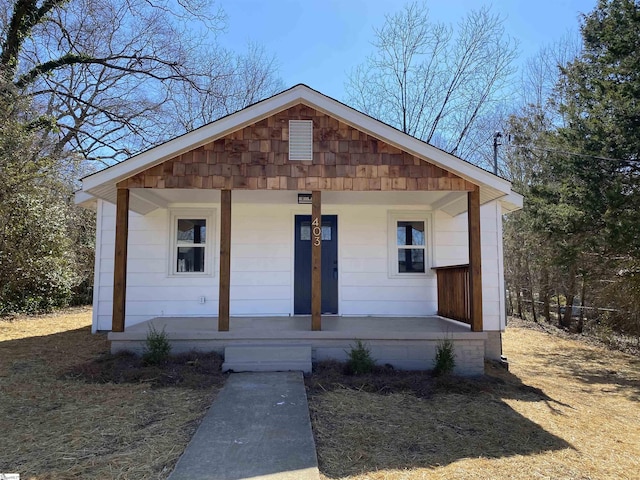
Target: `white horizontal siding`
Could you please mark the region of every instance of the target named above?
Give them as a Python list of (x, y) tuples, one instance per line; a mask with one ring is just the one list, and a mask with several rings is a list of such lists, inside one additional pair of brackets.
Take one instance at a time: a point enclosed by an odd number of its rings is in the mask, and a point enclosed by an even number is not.
[[(291, 260), (286, 258), (261, 257), (260, 254), (261, 249), (254, 251), (251, 257), (239, 257), (237, 256), (232, 243), (231, 252), (232, 256), (231, 265), (232, 272), (290, 272), (292, 269), (291, 264)], [(235, 285), (235, 279), (232, 279), (232, 285)], [(269, 247), (264, 247), (265, 252)]]
[[(357, 271), (347, 272), (343, 271), (340, 277), (340, 284), (344, 287), (348, 286), (359, 287), (388, 287), (389, 281), (386, 269), (386, 262), (382, 271), (383, 275), (372, 275), (368, 272)], [(426, 282), (422, 278), (410, 277), (393, 278), (392, 288), (401, 288), (418, 286), (420, 289)], [(435, 287), (436, 281), (435, 277), (430, 277), (426, 284)]]
[[(367, 303), (369, 310), (375, 312), (374, 315), (393, 316), (424, 316), (426, 310), (433, 307), (433, 303), (424, 301), (397, 301), (393, 302), (385, 301), (369, 300)], [(368, 315), (362, 313), (362, 307), (361, 302), (354, 302), (346, 301), (342, 303), (342, 315)]]
[[(343, 244), (340, 256), (344, 259), (371, 259), (380, 258), (380, 252), (383, 247), (386, 251), (386, 241), (384, 245), (376, 244), (363, 244), (355, 245)], [(359, 242), (364, 242), (361, 238)]]
[(384, 258), (379, 257), (375, 258), (374, 257), (366, 258), (340, 258), (340, 269), (341, 273), (351, 273), (355, 272), (364, 273), (378, 273), (387, 275), (387, 266), (386, 251), (385, 249)]
[[(218, 288), (213, 289), (202, 286), (196, 287), (181, 285), (165, 286), (150, 288), (147, 286), (135, 286), (127, 285), (127, 300), (133, 301), (150, 302), (157, 302), (160, 298), (163, 301), (199, 301), (199, 298), (203, 296), (208, 300), (218, 300)], [(101, 292), (99, 299), (102, 301), (112, 301), (112, 296), (105, 292)]]
[(230, 297), (231, 301), (266, 300), (283, 300), (288, 302), (290, 298), (290, 285), (278, 286), (274, 286), (267, 284), (246, 288), (246, 286), (234, 284), (231, 288)]
[[(217, 314), (217, 302), (206, 302), (202, 305), (195, 299), (188, 298), (177, 301), (165, 300), (161, 300), (157, 299), (153, 302), (136, 300), (127, 298), (126, 310), (127, 322), (130, 316), (152, 318), (158, 316), (204, 316)], [(110, 312), (112, 308), (112, 301), (99, 302), (99, 310)], [(131, 325), (132, 323), (126, 323)]]
[(424, 276), (391, 277), (389, 270), (388, 220), (390, 211), (403, 211), (416, 208), (409, 206), (366, 206), (348, 207), (344, 206), (339, 209), (340, 240), (340, 313), (344, 315), (368, 315), (421, 316), (435, 314), (437, 309), (435, 276), (430, 271)]
[[(391, 278), (388, 271), (388, 211), (401, 211), (417, 208), (410, 206), (331, 205), (324, 208), (322, 213), (338, 215), (339, 314), (346, 315), (422, 316), (435, 314), (437, 310), (436, 277), (430, 270), (425, 276)], [(230, 310), (232, 315), (288, 315), (292, 313), (293, 299), (294, 214), (310, 214), (310, 206), (265, 204), (233, 204), (232, 209), (232, 225)], [(218, 315), (219, 224), (207, 232), (214, 236), (214, 274), (209, 276), (168, 276), (170, 211), (159, 209), (145, 216), (130, 214), (129, 257), (127, 280), (127, 324), (132, 324), (157, 316)], [(485, 329), (499, 329), (502, 284), (497, 255), (501, 232), (495, 203), (481, 208)], [(110, 329), (112, 308), (115, 207), (105, 202), (99, 211), (101, 226), (99, 256), (96, 260), (96, 272), (95, 321), (98, 329)], [(441, 212), (433, 212), (433, 256), (435, 265), (468, 263), (468, 240), (466, 215), (451, 217)], [(192, 205), (219, 212), (218, 204)], [(200, 297), (205, 297), (205, 304), (199, 304)]]
[(359, 301), (368, 302), (373, 298), (377, 301), (387, 301), (391, 302), (404, 301), (412, 301), (404, 299), (418, 299), (422, 300), (429, 299), (434, 299), (433, 288), (435, 285), (435, 281), (426, 287), (423, 285), (410, 287), (408, 286), (396, 286), (392, 285), (376, 286), (368, 286), (364, 288), (360, 286), (342, 286), (342, 297), (344, 301)]
[[(147, 288), (170, 287), (175, 286), (196, 287), (201, 286), (209, 289), (218, 288), (218, 284), (217, 277), (200, 277), (187, 275), (180, 277), (167, 277), (166, 267), (161, 273), (153, 273), (147, 272), (137, 273), (127, 272), (127, 287), (129, 288), (133, 285), (143, 286)], [(111, 266), (110, 271), (101, 273), (100, 278), (101, 285), (105, 286), (112, 287), (113, 283), (113, 266)]]

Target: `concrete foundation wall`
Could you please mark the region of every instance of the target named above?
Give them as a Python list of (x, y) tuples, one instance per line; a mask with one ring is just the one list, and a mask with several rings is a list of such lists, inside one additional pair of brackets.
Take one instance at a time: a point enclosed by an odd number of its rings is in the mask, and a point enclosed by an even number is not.
[[(377, 364), (388, 364), (397, 369), (406, 370), (429, 370), (433, 368), (438, 341), (371, 341), (366, 344)], [(482, 375), (484, 371), (484, 340), (455, 340), (454, 344), (456, 365), (454, 373), (459, 375), (468, 376)], [(347, 361), (349, 346), (328, 346), (319, 346), (313, 349), (314, 361), (330, 360)]]
[(487, 340), (485, 346), (485, 358), (493, 360), (500, 360), (502, 353), (502, 332), (498, 331), (489, 331), (484, 333), (488, 334), (487, 335)]
[[(378, 365), (391, 364), (395, 369), (408, 370), (432, 370), (439, 340), (366, 340), (365, 344), (370, 350), (373, 358)], [(484, 374), (485, 338), (473, 339), (453, 339), (456, 364), (454, 374), (465, 376), (475, 376)], [(286, 341), (288, 345), (312, 345), (312, 362), (327, 360), (347, 361), (349, 349), (356, 343), (352, 340), (327, 340), (320, 342), (311, 342), (307, 339)], [(249, 341), (241, 340), (231, 343), (227, 340), (213, 340), (171, 340), (172, 348), (172, 353), (182, 353), (194, 350), (203, 351), (214, 351), (224, 356), (225, 345), (270, 345), (263, 340)], [(115, 340), (111, 342), (111, 353), (122, 351), (132, 351), (138, 354), (142, 353), (144, 346), (144, 342), (139, 340)], [(282, 345), (282, 340), (277, 343)]]

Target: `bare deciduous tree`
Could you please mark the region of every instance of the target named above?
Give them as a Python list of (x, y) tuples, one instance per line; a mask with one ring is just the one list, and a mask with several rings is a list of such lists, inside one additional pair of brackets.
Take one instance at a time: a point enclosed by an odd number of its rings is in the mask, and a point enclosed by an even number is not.
[(490, 134), (477, 133), (484, 128), (479, 120), (508, 96), (507, 83), (513, 72), (512, 63), (516, 55), (516, 43), (504, 35), (503, 19), (486, 8), (470, 12), (456, 28), (431, 20), (425, 4), (412, 3), (407, 5), (398, 13), (386, 16), (384, 26), (374, 30), (375, 53), (351, 72), (346, 88), (349, 102), (364, 112), (415, 136), (462, 157), (474, 156), (479, 138), (490, 138)]
[(55, 155), (72, 150), (87, 159), (109, 164), (176, 134), (176, 124), (166, 119), (176, 111), (174, 96), (194, 95), (201, 99), (192, 110), (186, 105), (180, 108), (182, 128), (189, 128), (214, 118), (225, 109), (217, 109), (205, 118), (200, 105), (212, 99), (223, 99), (229, 109), (247, 104), (227, 97), (241, 92), (249, 102), (271, 93), (277, 83), (275, 62), (257, 48), (245, 54), (238, 54), (218, 48), (215, 38), (225, 27), (225, 13), (208, 0), (107, 0), (3, 0), (0, 15), (0, 69), (7, 80), (32, 99), (38, 110), (50, 120), (51, 128), (41, 129), (40, 133)]
[(526, 61), (523, 67), (521, 80), (522, 86), (522, 99), (524, 104), (544, 108), (545, 104), (556, 95), (556, 87), (559, 81), (560, 69), (576, 58), (581, 51), (580, 38), (577, 32), (567, 32), (560, 40), (544, 46), (533, 56)]
[(267, 54), (262, 46), (250, 43), (245, 53), (237, 54), (226, 51), (220, 51), (215, 55), (209, 56), (207, 70), (220, 74), (207, 76), (201, 79), (202, 83), (195, 88), (185, 82), (177, 83), (171, 90), (172, 94), (169, 100), (170, 122), (175, 129), (188, 131), (221, 117), (237, 111), (266, 97), (283, 90), (284, 85), (281, 79), (276, 76), (277, 64), (275, 58)]

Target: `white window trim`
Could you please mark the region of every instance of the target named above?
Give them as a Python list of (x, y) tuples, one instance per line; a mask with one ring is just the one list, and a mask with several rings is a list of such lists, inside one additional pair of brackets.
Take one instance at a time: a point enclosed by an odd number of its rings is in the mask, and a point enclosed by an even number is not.
[[(406, 211), (388, 211), (388, 274), (389, 278), (402, 278), (429, 277), (435, 275), (431, 269), (434, 263), (433, 232), (433, 217), (432, 212), (426, 211), (416, 211), (408, 210)], [(398, 268), (397, 224), (398, 221), (423, 221), (425, 226), (425, 272), (399, 272)]]
[[(215, 276), (214, 260), (215, 256), (214, 254), (216, 233), (216, 214), (215, 209), (195, 208), (183, 208), (179, 209), (171, 209), (169, 217), (169, 235), (168, 276), (176, 278), (193, 277), (211, 277)], [(177, 272), (177, 224), (179, 219), (205, 219), (207, 227), (206, 236), (206, 240), (204, 244), (205, 252), (205, 272)]]

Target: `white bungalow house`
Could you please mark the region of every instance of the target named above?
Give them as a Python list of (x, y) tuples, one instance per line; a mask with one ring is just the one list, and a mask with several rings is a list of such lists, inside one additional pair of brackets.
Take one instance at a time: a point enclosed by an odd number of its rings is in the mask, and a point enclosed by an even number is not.
[(355, 339), (364, 340), (377, 361), (408, 369), (431, 368), (437, 343), (446, 337), (454, 341), (458, 373), (481, 374), (484, 358), (499, 358), (505, 321), (502, 227), (502, 215), (522, 207), (522, 197), (512, 191), (508, 181), (359, 112), (304, 85), (299, 85), (82, 179), (76, 203), (96, 209), (97, 217), (93, 331), (108, 330), (113, 352), (123, 349), (141, 350), (150, 324), (165, 330), (175, 350), (201, 349), (216, 350), (225, 355), (225, 368), (236, 370), (298, 368), (309, 371), (311, 359), (342, 358)]

